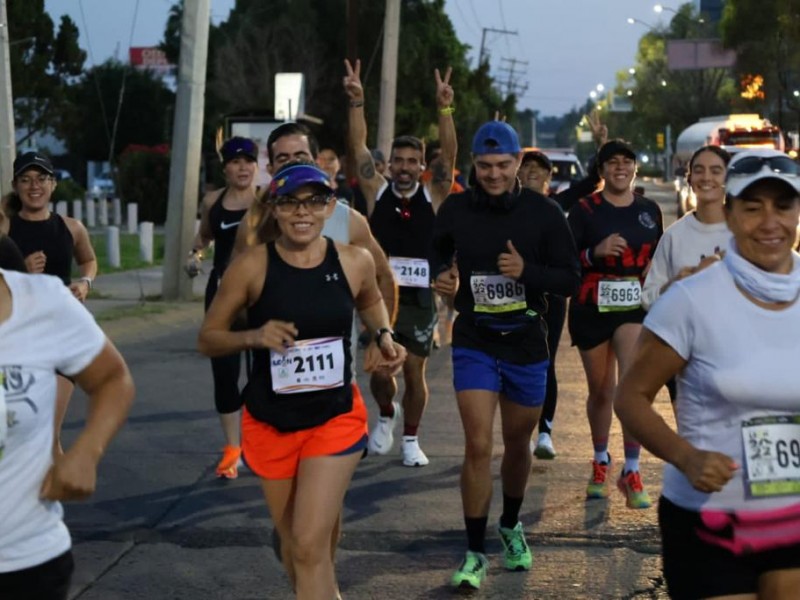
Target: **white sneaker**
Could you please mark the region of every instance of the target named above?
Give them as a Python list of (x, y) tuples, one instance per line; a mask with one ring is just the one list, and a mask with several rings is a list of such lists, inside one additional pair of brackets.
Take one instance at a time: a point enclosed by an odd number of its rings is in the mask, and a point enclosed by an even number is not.
[(385, 455), (389, 453), (393, 446), (394, 439), (393, 430), (395, 425), (401, 414), (401, 410), (399, 404), (394, 402), (394, 417), (379, 417), (376, 425), (370, 433), (368, 443), (368, 450), (369, 454)]
[(404, 466), (415, 467), (425, 466), (429, 464), (429, 460), (419, 446), (418, 437), (416, 436), (403, 436), (401, 447), (402, 460)]
[(533, 453), (536, 458), (548, 460), (555, 458), (556, 454), (551, 437), (548, 433), (540, 433), (538, 437), (537, 443)]

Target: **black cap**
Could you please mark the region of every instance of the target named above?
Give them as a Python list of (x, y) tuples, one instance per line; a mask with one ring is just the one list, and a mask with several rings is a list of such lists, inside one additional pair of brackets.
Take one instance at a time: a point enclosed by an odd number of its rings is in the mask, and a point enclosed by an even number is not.
[(14, 177), (18, 177), (23, 172), (30, 168), (36, 168), (50, 175), (54, 175), (54, 169), (49, 159), (43, 155), (36, 152), (31, 151), (18, 156), (15, 160), (13, 165)]
[(614, 139), (607, 142), (598, 150), (596, 163), (598, 168), (600, 167), (614, 156), (621, 155), (636, 161), (636, 154), (628, 142), (621, 139)]
[(542, 151), (535, 150), (524, 152), (521, 164), (525, 164), (532, 161), (536, 162), (543, 168), (548, 171), (552, 172), (553, 168), (551, 160)]

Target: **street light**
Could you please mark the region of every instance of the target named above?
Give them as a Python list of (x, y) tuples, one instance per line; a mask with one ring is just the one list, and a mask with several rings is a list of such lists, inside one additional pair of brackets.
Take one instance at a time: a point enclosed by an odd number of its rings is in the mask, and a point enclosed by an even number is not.
[(651, 30), (656, 29), (654, 26), (648, 23), (636, 18), (630, 17), (627, 18), (627, 23), (631, 25), (638, 24), (639, 24)]
[[(670, 12), (678, 16), (684, 17), (691, 21), (692, 19), (685, 14), (674, 9), (660, 4), (656, 4), (653, 8), (654, 12), (660, 14), (664, 11)], [(701, 17), (697, 19), (697, 22), (702, 24), (705, 23), (704, 19)]]

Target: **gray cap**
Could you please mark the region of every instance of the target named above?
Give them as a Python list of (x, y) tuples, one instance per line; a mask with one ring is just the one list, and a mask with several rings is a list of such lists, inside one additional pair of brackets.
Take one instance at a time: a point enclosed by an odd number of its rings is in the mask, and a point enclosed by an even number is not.
[(746, 188), (758, 181), (769, 179), (779, 180), (791, 186), (796, 192), (800, 193), (800, 180), (798, 164), (783, 152), (772, 149), (753, 149), (735, 153), (728, 166), (726, 176), (726, 193), (737, 198)]

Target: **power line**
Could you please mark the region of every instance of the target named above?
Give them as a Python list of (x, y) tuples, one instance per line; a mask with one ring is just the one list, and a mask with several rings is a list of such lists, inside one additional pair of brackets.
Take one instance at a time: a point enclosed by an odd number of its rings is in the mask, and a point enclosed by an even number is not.
[(483, 28), (482, 27), (480, 18), (479, 18), (474, 5), (473, 0), (469, 0), (472, 13), (475, 19), (475, 21), (479, 29)]
[[(96, 71), (93, 76), (93, 77), (101, 111), (104, 128), (108, 142), (111, 143), (111, 133), (108, 126), (107, 114)], [(90, 37), (89, 30), (86, 21), (82, 0), (79, 0), (79, 7), (84, 30), (86, 35), (87, 45), (90, 61), (93, 67), (97, 66), (94, 60)]]
[(467, 20), (466, 16), (461, 8), (459, 0), (455, 0), (455, 5), (465, 25), (474, 33), (479, 34), (479, 30), (475, 30), (472, 26)]
[[(503, 29), (507, 29), (506, 24), (503, 7), (503, 0), (498, 0), (498, 4), (501, 20), (501, 22)], [(508, 39), (507, 37), (505, 40), (508, 51), (510, 55), (512, 53)]]

